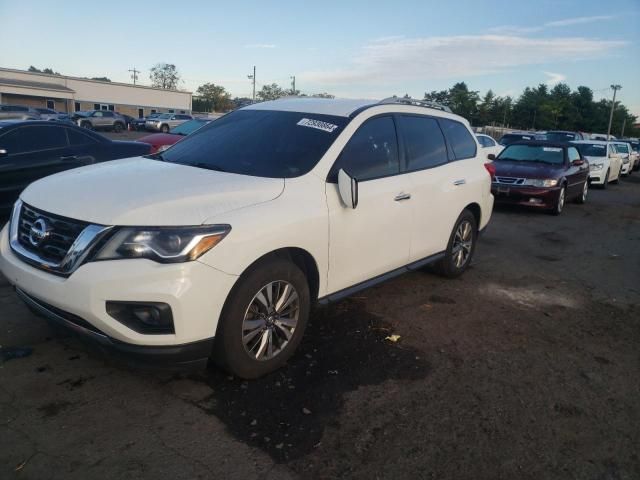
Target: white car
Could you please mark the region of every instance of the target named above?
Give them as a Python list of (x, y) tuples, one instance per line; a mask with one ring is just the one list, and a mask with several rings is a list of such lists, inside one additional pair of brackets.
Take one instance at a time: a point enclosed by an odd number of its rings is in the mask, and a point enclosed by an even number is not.
[(489, 154), (493, 154), (497, 157), (504, 148), (504, 146), (497, 143), (491, 136), (483, 134), (476, 134), (476, 138), (487, 158)]
[(623, 170), (623, 162), (620, 154), (618, 154), (611, 142), (594, 140), (581, 140), (571, 142), (576, 144), (580, 152), (587, 160), (590, 168), (589, 181), (591, 185), (600, 185), (604, 188), (607, 188), (609, 182), (618, 183)]
[(621, 157), (623, 164), (621, 173), (623, 177), (629, 174), (633, 171), (633, 159), (631, 155), (631, 148), (629, 144), (624, 142), (611, 142), (614, 149)]
[(312, 304), (335, 301), (404, 272), (435, 263), (444, 276), (460, 276), (471, 262), (479, 232), (486, 227), (492, 214), (491, 171), (465, 119), (445, 111), (388, 100), (383, 102), (319, 99), (288, 99), (255, 104), (231, 113), (206, 126), (159, 154), (103, 163), (51, 176), (29, 185), (15, 205), (9, 225), (0, 233), (0, 269), (31, 309), (124, 354), (140, 358), (202, 365), (210, 356), (240, 378), (256, 378), (281, 366), (300, 343)]

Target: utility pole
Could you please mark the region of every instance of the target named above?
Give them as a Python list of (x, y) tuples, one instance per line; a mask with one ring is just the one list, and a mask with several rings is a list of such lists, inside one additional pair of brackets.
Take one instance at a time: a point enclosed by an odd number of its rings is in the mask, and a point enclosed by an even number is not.
[(535, 130), (535, 125), (537, 110), (534, 110), (533, 115), (532, 131), (533, 130)]
[(253, 74), (246, 77), (251, 80), (252, 80), (253, 86), (253, 101), (255, 102), (256, 95), (255, 91), (256, 83), (256, 68), (257, 67), (253, 66)]
[(615, 108), (615, 104), (616, 94), (618, 90), (622, 88), (622, 86), (617, 84), (615, 85), (610, 85), (613, 90), (613, 97), (610, 114), (607, 136), (607, 141), (609, 141), (610, 140), (612, 124), (614, 110)]
[(626, 125), (626, 117), (623, 121), (623, 123), (621, 133), (621, 137), (624, 138), (624, 133)]
[(295, 96), (296, 88), (296, 77), (294, 76), (289, 77), (292, 79), (292, 94), (294, 94)]
[(127, 70), (133, 74), (131, 76), (133, 80), (133, 84), (136, 85), (138, 74), (141, 73), (140, 71), (136, 70), (135, 66), (131, 69)]

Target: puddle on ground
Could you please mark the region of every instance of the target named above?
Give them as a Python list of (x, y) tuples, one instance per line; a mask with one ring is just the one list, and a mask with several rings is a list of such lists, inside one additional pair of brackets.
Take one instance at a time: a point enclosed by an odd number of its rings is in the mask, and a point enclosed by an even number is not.
[(306, 455), (319, 444), (326, 426), (339, 427), (339, 414), (344, 402), (344, 395), (363, 386), (379, 384), (387, 380), (414, 380), (426, 377), (430, 370), (429, 364), (422, 358), (420, 353), (398, 343), (392, 343), (384, 338), (391, 334), (390, 326), (379, 318), (367, 312), (356, 300), (346, 300), (335, 305), (318, 310), (312, 317), (299, 349), (284, 368), (260, 379), (246, 382), (229, 376), (224, 372), (212, 368), (202, 374), (188, 375), (189, 379), (208, 384), (212, 389), (212, 394), (194, 405), (224, 422), (231, 433), (239, 440), (262, 449), (280, 463)]

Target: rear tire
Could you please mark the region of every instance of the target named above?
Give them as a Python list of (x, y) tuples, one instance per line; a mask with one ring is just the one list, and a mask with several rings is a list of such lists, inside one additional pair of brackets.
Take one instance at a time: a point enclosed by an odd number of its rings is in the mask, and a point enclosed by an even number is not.
[(474, 253), (478, 235), (478, 228), (476, 219), (472, 212), (465, 209), (460, 215), (457, 220), (452, 231), (444, 256), (435, 266), (438, 273), (445, 277), (452, 278), (458, 277), (467, 269), (471, 262)]
[(119, 122), (116, 122), (113, 127), (113, 131), (116, 133), (120, 133), (123, 129), (123, 124)]
[(587, 178), (583, 186), (582, 192), (576, 200), (577, 204), (585, 204), (588, 196), (589, 183)]
[(292, 261), (274, 257), (261, 262), (242, 275), (226, 301), (215, 338), (213, 358), (216, 363), (231, 373), (243, 379), (254, 379), (274, 371), (281, 367), (295, 351), (300, 342), (307, 324), (311, 305), (308, 281), (304, 273)]
[(80, 123), (80, 127), (90, 130), (93, 130), (93, 126), (92, 126), (91, 122), (87, 121), (83, 121)]

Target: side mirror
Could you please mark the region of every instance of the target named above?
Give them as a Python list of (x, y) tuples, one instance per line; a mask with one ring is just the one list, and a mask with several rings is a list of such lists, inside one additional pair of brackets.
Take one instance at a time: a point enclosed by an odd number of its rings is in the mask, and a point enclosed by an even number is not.
[(577, 159), (571, 162), (572, 167), (573, 166), (582, 166), (584, 164), (584, 160), (580, 159)]
[(355, 209), (358, 203), (358, 183), (356, 179), (348, 174), (341, 168), (338, 173), (338, 186), (341, 199), (346, 206)]
[(488, 160), (492, 160), (492, 161), (496, 159), (496, 155), (492, 153), (491, 153), (487, 155)]
[(0, 158), (6, 157), (8, 154), (7, 150), (2, 148), (0, 148)]

